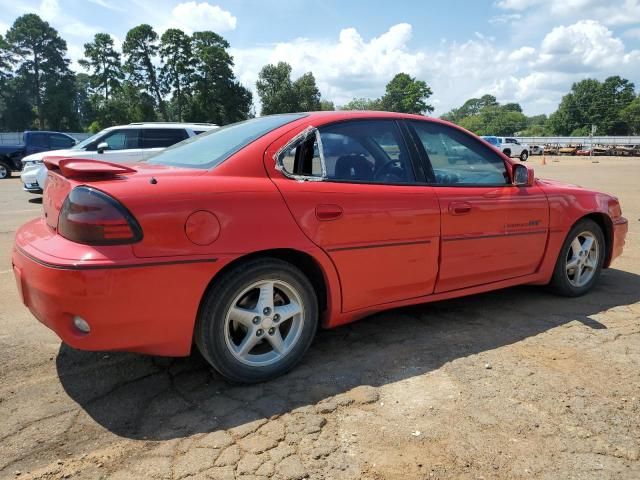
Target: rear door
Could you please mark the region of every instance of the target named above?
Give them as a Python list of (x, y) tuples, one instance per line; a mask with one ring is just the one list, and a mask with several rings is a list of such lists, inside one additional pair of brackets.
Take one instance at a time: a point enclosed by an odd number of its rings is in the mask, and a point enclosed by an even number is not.
[(427, 170), (439, 199), (442, 215), (440, 272), (435, 292), (444, 292), (508, 279), (534, 273), (541, 261), (545, 249), (549, 221), (548, 204), (545, 193), (537, 186), (521, 187), (512, 185), (508, 169), (500, 155), (478, 139), (455, 128), (431, 121), (411, 121), (410, 126), (417, 144), (427, 162)]
[(162, 150), (190, 137), (185, 128), (142, 128), (141, 145), (142, 150), (141, 155), (143, 159), (145, 159)]
[[(281, 151), (279, 160), (283, 175), (276, 173), (272, 178), (284, 197), (299, 226), (312, 241), (326, 251), (336, 265), (340, 278), (343, 298), (342, 311), (352, 311), (372, 306), (432, 294), (437, 273), (440, 221), (438, 201), (432, 187), (426, 185), (416, 170), (398, 125), (394, 120), (359, 120), (342, 122), (324, 126)], [(267, 161), (271, 161), (276, 150), (267, 151)]]

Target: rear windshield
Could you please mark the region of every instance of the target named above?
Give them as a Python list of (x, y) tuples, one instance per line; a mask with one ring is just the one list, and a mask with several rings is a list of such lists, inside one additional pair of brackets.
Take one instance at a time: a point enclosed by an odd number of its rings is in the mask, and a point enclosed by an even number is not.
[(154, 164), (168, 165), (188, 168), (209, 169), (218, 165), (235, 153), (252, 142), (277, 128), (306, 116), (305, 114), (284, 114), (257, 118), (225, 126), (190, 138), (172, 146), (150, 158), (148, 162)]

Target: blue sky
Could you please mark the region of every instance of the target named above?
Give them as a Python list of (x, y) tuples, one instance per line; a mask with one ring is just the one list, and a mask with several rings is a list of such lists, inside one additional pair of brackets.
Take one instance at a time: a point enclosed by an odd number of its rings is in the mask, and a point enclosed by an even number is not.
[(313, 70), (324, 97), (339, 105), (354, 97), (377, 97), (383, 93), (385, 84), (400, 70), (429, 82), (434, 92), (432, 100), (438, 115), (474, 96), (491, 93), (502, 102), (520, 102), (528, 114), (551, 113), (573, 82), (588, 77), (603, 78), (617, 73), (635, 82), (640, 90), (640, 0), (475, 0), (424, 1), (298, 0), (251, 1), (242, 0), (0, 0), (0, 32), (4, 32), (18, 15), (27, 12), (37, 13), (59, 30), (67, 42), (74, 69), (83, 51), (83, 45), (98, 32), (108, 32), (121, 44), (128, 29), (140, 23), (151, 23), (160, 34), (165, 28), (178, 27), (188, 32), (206, 29), (214, 30), (229, 40), (236, 63), (236, 75), (249, 88), (254, 89), (258, 71), (266, 63), (283, 60), (291, 63), (295, 76)]

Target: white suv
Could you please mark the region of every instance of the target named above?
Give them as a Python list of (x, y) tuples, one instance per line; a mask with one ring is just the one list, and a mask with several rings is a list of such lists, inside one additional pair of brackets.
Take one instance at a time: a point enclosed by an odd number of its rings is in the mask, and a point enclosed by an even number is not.
[(68, 149), (36, 153), (22, 158), (22, 172), (21, 177), (26, 191), (33, 193), (42, 193), (47, 175), (47, 170), (42, 161), (45, 156), (81, 157), (91, 159), (96, 159), (119, 163), (131, 163), (147, 159), (153, 154), (190, 137), (218, 128), (216, 124), (202, 123), (171, 123), (152, 122), (148, 123), (132, 123), (128, 125), (109, 127)]
[(528, 145), (519, 143), (517, 139), (510, 137), (497, 137), (501, 145), (495, 147), (500, 150), (506, 155), (510, 157), (519, 157), (521, 161), (526, 161), (530, 153), (530, 149)]

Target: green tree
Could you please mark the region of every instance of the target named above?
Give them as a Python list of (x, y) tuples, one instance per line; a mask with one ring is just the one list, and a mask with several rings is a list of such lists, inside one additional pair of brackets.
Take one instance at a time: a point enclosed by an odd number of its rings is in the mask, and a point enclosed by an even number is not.
[(458, 109), (453, 109), (442, 116), (441, 118), (452, 122), (457, 123), (464, 118), (473, 115), (479, 114), (484, 108), (491, 107), (495, 107), (499, 105), (495, 97), (487, 94), (479, 98), (472, 98), (468, 100)]
[(331, 101), (325, 100), (321, 100), (320, 103), (320, 110), (323, 111), (332, 111), (336, 110), (334, 103)]
[(190, 88), (193, 80), (194, 62), (191, 38), (180, 29), (172, 28), (165, 31), (161, 38), (160, 55), (163, 62), (160, 78), (163, 85), (163, 90), (172, 91), (173, 100), (175, 104), (176, 113), (175, 118), (179, 121), (183, 121), (183, 111), (187, 101), (187, 97), (191, 96)]
[(83, 130), (87, 129), (91, 123), (95, 120), (96, 115), (94, 105), (91, 96), (91, 76), (85, 73), (80, 73), (76, 75), (75, 84), (75, 108), (80, 126)]
[(308, 112), (321, 110), (321, 94), (316, 84), (314, 76), (311, 72), (307, 72), (296, 80), (292, 85), (296, 96), (297, 103), (296, 110)]
[(291, 66), (284, 62), (280, 62), (276, 65), (270, 64), (264, 66), (259, 73), (258, 79), (256, 84), (257, 90), (262, 106), (261, 111), (263, 115), (294, 112), (299, 111), (296, 90), (291, 80)]
[(432, 94), (431, 88), (423, 80), (417, 80), (405, 73), (399, 73), (386, 85), (386, 93), (381, 99), (381, 103), (383, 110), (406, 113), (422, 114), (433, 111), (434, 107), (426, 102)]
[(627, 125), (630, 133), (634, 135), (640, 135), (640, 95), (631, 102), (621, 111), (621, 118)]
[(340, 107), (340, 110), (352, 110), (371, 111), (375, 111), (382, 110), (380, 99), (355, 98), (344, 105)]
[(210, 31), (194, 32), (192, 39), (192, 49), (194, 57), (194, 70), (192, 76), (192, 86), (193, 94), (189, 102), (187, 116), (192, 121), (203, 121), (216, 123), (222, 125), (246, 119), (251, 115), (252, 101), (252, 93), (238, 82), (233, 72), (233, 59), (228, 51), (229, 44), (222, 36)]
[(592, 125), (596, 125), (599, 133), (606, 135), (623, 135), (628, 133), (629, 128), (621, 116), (622, 111), (634, 100), (634, 84), (629, 81), (618, 76), (613, 76), (606, 79), (602, 83), (594, 79), (586, 79), (573, 84), (569, 93), (563, 97), (556, 111), (549, 117), (549, 124), (553, 132), (560, 135), (570, 135), (576, 132), (589, 132)]
[(105, 101), (108, 101), (112, 92), (118, 89), (124, 76), (121, 63), (120, 54), (115, 50), (113, 38), (108, 33), (97, 33), (94, 37), (94, 41), (89, 43), (84, 44), (84, 54), (86, 58), (79, 61), (80, 65), (90, 72), (90, 86), (94, 89), (101, 91)]
[(159, 53), (158, 36), (151, 26), (147, 24), (141, 24), (128, 31), (122, 49), (127, 58), (125, 64), (125, 70), (136, 84), (147, 91), (155, 100), (159, 110), (163, 118), (167, 118), (166, 106), (163, 97), (163, 92), (158, 77), (155, 61)]
[[(63, 90), (74, 83), (72, 81), (73, 76), (68, 66), (69, 62), (65, 57), (67, 49), (66, 42), (59, 36), (57, 31), (35, 14), (26, 14), (17, 18), (7, 33), (6, 40), (17, 59), (18, 66), (16, 73), (18, 80), (13, 86), (21, 89), (12, 93), (19, 95), (25, 95), (29, 102), (35, 106), (39, 128), (46, 128), (46, 115), (53, 124), (61, 124), (54, 118), (57, 114), (47, 107), (45, 115), (45, 104), (49, 106), (55, 105), (63, 109), (65, 115), (69, 109), (68, 106), (73, 104), (73, 96)], [(68, 123), (73, 123), (70, 118)]]

